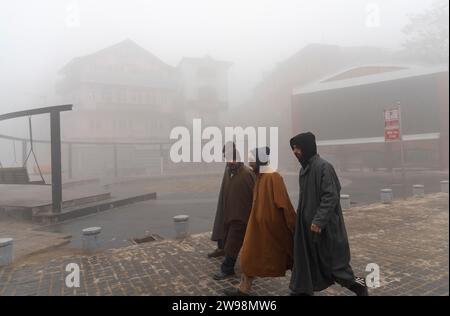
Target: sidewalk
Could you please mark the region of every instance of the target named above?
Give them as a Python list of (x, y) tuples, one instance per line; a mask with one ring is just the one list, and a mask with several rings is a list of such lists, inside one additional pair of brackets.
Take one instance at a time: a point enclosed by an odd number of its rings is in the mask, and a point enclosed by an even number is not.
[[(237, 285), (239, 280), (238, 276), (222, 282), (215, 281), (210, 277), (219, 268), (220, 259), (206, 259), (206, 254), (214, 248), (214, 244), (209, 240), (210, 232), (193, 236), (183, 241), (167, 240), (123, 248), (110, 250), (93, 255), (73, 254), (60, 250), (18, 262), (13, 265), (0, 270), (0, 295), (222, 295), (222, 290), (228, 287)], [(448, 249), (449, 227), (448, 194), (430, 194), (420, 200), (412, 198), (405, 201), (397, 201), (391, 205), (376, 204), (350, 209), (345, 215), (352, 253), (352, 265), (357, 275), (364, 276), (367, 264), (376, 263), (380, 266), (381, 288), (371, 290), (371, 295), (449, 295), (449, 253)], [(254, 288), (254, 295), (288, 295), (289, 273), (286, 277), (273, 279), (257, 279)], [(65, 266), (70, 263), (78, 263), (81, 271), (81, 286), (77, 289), (65, 288)], [(319, 295), (352, 295), (348, 291), (337, 286), (333, 286)]]
[(24, 257), (43, 252), (68, 244), (72, 236), (65, 234), (56, 233), (39, 231), (35, 230), (39, 226), (29, 223), (25, 223), (6, 221), (0, 221), (0, 237), (14, 238), (14, 261)]

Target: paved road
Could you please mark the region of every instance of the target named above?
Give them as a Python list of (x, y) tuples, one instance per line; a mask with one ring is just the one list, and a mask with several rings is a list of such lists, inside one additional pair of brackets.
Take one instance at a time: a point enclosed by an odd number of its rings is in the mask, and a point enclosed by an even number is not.
[[(190, 232), (199, 233), (210, 231), (213, 223), (216, 208), (217, 192), (196, 192), (183, 192), (159, 194), (157, 200), (143, 202), (78, 219), (50, 227), (47, 231), (59, 232), (73, 235), (71, 246), (79, 248), (81, 241), (80, 235), (83, 228), (95, 226), (101, 226), (103, 230), (101, 237), (101, 244), (103, 248), (112, 248), (129, 245), (128, 239), (135, 237), (142, 237), (147, 233), (155, 233), (165, 238), (174, 238), (174, 231), (172, 217), (176, 215), (185, 214), (190, 215)], [(354, 206), (371, 203), (379, 202), (379, 189), (386, 187), (394, 188), (394, 193), (398, 198), (401, 186), (395, 184), (401, 183), (400, 174), (394, 175), (386, 173), (372, 174), (347, 173), (340, 175), (344, 186), (343, 192), (351, 195), (352, 202)], [(425, 184), (427, 193), (440, 192), (440, 180), (448, 178), (448, 175), (434, 172), (422, 173), (408, 174), (407, 181), (408, 195), (411, 195), (412, 184)], [(292, 174), (284, 176), (294, 207), (296, 207), (298, 196), (297, 176)]]
[(172, 220), (173, 216), (182, 214), (186, 214), (190, 216), (190, 232), (195, 233), (205, 232), (211, 229), (216, 205), (216, 198), (199, 198), (189, 199), (177, 198), (177, 194), (169, 194), (161, 197), (156, 200), (148, 201), (114, 209), (98, 214), (77, 219), (50, 227), (48, 230), (54, 232), (64, 232), (73, 236), (70, 246), (77, 247), (81, 247), (81, 230), (86, 227), (99, 226), (103, 228), (100, 240), (101, 248), (111, 248), (124, 246), (132, 244), (127, 240), (134, 237), (142, 237), (149, 233), (157, 234), (164, 238), (174, 238), (174, 228)]
[[(224, 281), (216, 281), (210, 276), (220, 268), (221, 259), (208, 259), (205, 255), (215, 247), (209, 239), (209, 232), (189, 237), (185, 241), (166, 240), (117, 249), (111, 249), (90, 255), (76, 252), (63, 253), (59, 250), (0, 269), (0, 296), (13, 295), (223, 295), (223, 289), (239, 284), (240, 265), (236, 267), (237, 275)], [(410, 199), (406, 201), (397, 201), (391, 205), (372, 205), (364, 207), (357, 207), (347, 213), (346, 221), (352, 255), (352, 266), (356, 274), (361, 277), (368, 276), (366, 269), (368, 264), (376, 264), (379, 270), (380, 287), (369, 290), (371, 295), (449, 295), (449, 256), (448, 247), (449, 229), (448, 194), (435, 194), (419, 199)], [(289, 272), (285, 277), (256, 279), (252, 294), (259, 295), (288, 295)], [(80, 269), (80, 288), (66, 287), (64, 281), (67, 275), (66, 266), (70, 263), (77, 263)], [(352, 295), (349, 291), (337, 286), (333, 286), (319, 295)]]

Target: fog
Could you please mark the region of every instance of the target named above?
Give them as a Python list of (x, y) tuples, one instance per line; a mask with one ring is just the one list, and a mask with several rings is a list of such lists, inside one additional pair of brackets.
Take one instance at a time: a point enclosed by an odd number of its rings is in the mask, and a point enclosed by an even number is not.
[[(289, 153), (288, 138), (306, 128), (316, 132), (320, 141), (337, 140), (325, 135), (320, 123), (309, 118), (313, 110), (302, 113), (302, 126), (293, 125), (292, 115), (300, 105), (294, 103), (293, 91), (354, 67), (373, 65), (385, 65), (384, 71), (406, 70), (416, 74), (420, 71), (409, 66), (448, 66), (448, 22), (442, 22), (440, 6), (431, 13), (439, 18), (423, 20), (420, 16), (426, 14), (442, 1), (425, 0), (369, 1), (354, 0), (336, 1), (254, 0), (209, 1), (205, 0), (133, 1), (89, 0), (67, 1), (18, 1), (1, 3), (0, 11), (0, 113), (67, 103), (74, 104), (74, 112), (63, 115), (63, 141), (122, 141), (126, 142), (147, 141), (169, 142), (170, 129), (179, 124), (189, 126), (193, 118), (203, 118), (206, 125), (225, 126), (279, 126), (281, 165), (286, 166)], [(109, 48), (117, 58), (115, 67), (129, 67), (139, 55), (144, 49), (147, 57), (155, 55), (158, 65), (164, 64), (168, 78), (177, 77), (172, 84), (176, 91), (151, 96), (137, 83), (141, 78), (132, 72), (143, 72), (148, 83), (153, 81), (154, 87), (166, 84), (158, 72), (146, 71), (142, 65), (128, 73), (103, 73), (102, 62), (110, 57), (105, 55), (88, 66), (100, 80), (90, 78), (92, 87), (82, 91), (72, 84), (77, 75), (72, 62), (86, 56), (93, 56)], [(220, 73), (212, 89), (195, 86), (190, 67), (200, 60), (214, 63)], [(343, 139), (383, 136), (383, 123), (381, 115), (370, 133), (363, 129), (349, 131), (349, 121), (338, 123), (329, 135), (342, 135)], [(0, 122), (0, 134), (28, 137), (27, 119)], [(437, 102), (429, 112), (436, 117), (430, 119), (431, 129), (421, 128), (409, 130), (410, 134), (441, 133)], [(215, 105), (189, 112), (188, 104), (202, 93), (214, 99)], [(33, 118), (36, 138), (49, 139), (48, 118)], [(400, 93), (378, 105), (380, 111), (413, 91), (412, 84), (404, 84)], [(95, 88), (103, 79), (113, 80), (120, 85)], [(126, 104), (118, 112), (113, 109), (123, 96)], [(156, 116), (141, 114), (142, 110), (153, 111), (158, 108)], [(377, 72), (381, 69), (361, 68), (358, 72)], [(160, 104), (149, 106), (151, 98), (162, 100)], [(331, 100), (322, 110), (333, 109)], [(85, 115), (75, 116), (78, 110), (86, 110)], [(413, 30), (409, 35), (407, 26), (413, 24)], [(2, 146), (3, 156), (10, 149)], [(62, 92), (58, 86), (70, 86)], [(352, 101), (342, 100), (342, 106)], [(420, 111), (410, 117), (418, 117)], [(414, 125), (414, 119), (406, 125)]]
[[(332, 1), (264, 0), (231, 1), (183, 0), (155, 1), (115, 1), (108, 0), (86, 1), (3, 1), (0, 5), (0, 95), (2, 112), (39, 105), (52, 102), (57, 71), (73, 58), (90, 54), (128, 38), (134, 41), (170, 65), (175, 65), (184, 57), (202, 57), (207, 55), (234, 63), (229, 72), (229, 82), (230, 106), (237, 106), (250, 96), (253, 87), (279, 63), (310, 43), (322, 43), (346, 46), (372, 46), (396, 49), (400, 47), (403, 39), (402, 29), (407, 22), (408, 15), (421, 12), (430, 6), (431, 0), (364, 1), (358, 0)], [(379, 13), (379, 24), (367, 25), (370, 14)]]

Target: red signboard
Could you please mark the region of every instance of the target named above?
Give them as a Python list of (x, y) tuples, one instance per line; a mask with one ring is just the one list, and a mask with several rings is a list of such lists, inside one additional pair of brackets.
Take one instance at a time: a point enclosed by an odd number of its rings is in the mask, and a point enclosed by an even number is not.
[(397, 141), (401, 140), (400, 116), (400, 109), (398, 108), (393, 108), (389, 109), (385, 109), (384, 111), (385, 131), (385, 141)]

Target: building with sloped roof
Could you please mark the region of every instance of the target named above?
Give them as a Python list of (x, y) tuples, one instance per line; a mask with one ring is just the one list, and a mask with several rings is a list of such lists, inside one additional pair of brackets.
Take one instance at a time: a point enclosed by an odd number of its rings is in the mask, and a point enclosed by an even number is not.
[(294, 90), (292, 96), (292, 118), (293, 134), (308, 130), (316, 134), (321, 153), (325, 155), (342, 169), (352, 167), (389, 168), (400, 167), (400, 143), (386, 143), (384, 139), (384, 121), (383, 110), (400, 104), (402, 128), (406, 165), (412, 167), (422, 167), (448, 169), (449, 134), (448, 66), (428, 67), (420, 67), (400, 65), (363, 65), (345, 70)]
[[(193, 118), (201, 118), (207, 125), (220, 125), (220, 113), (227, 109), (228, 96), (227, 73), (230, 63), (209, 58), (184, 58), (177, 67), (167, 64), (131, 40), (126, 40), (89, 55), (75, 58), (60, 70), (61, 79), (56, 86), (61, 104), (69, 103), (75, 105), (72, 113), (66, 117), (62, 117), (62, 136), (65, 141), (84, 143), (73, 148), (74, 156), (71, 162), (78, 175), (98, 173), (108, 174), (114, 169), (114, 165), (129, 166), (130, 170), (123, 170), (123, 174), (161, 173), (160, 158), (168, 160), (166, 150), (159, 146), (170, 142), (170, 131), (177, 126), (189, 126)], [(100, 146), (84, 145), (86, 141)], [(119, 142), (121, 146), (112, 146)]]
[(291, 98), (293, 90), (334, 74), (358, 65), (386, 63), (396, 64), (400, 58), (395, 52), (375, 47), (343, 47), (335, 45), (319, 44), (309, 44), (285, 60), (277, 64), (275, 68), (265, 76), (255, 88), (249, 101), (241, 107), (236, 107), (232, 114), (232, 124), (263, 126), (274, 126), (279, 128), (279, 164), (281, 169), (295, 169), (298, 164), (291, 152), (288, 140), (293, 136), (291, 112), (292, 107)]
[(77, 139), (102, 141), (106, 140), (125, 141), (153, 140), (168, 141), (171, 128), (192, 122), (192, 118), (200, 118), (213, 125), (220, 124), (220, 113), (228, 108), (228, 79), (227, 72), (231, 64), (224, 61), (215, 60), (210, 57), (200, 58), (183, 58), (177, 67), (170, 66), (131, 40), (126, 40), (89, 55), (75, 58), (60, 70), (61, 79), (57, 86), (57, 92), (62, 102), (74, 104), (74, 111), (69, 120), (63, 126), (64, 139), (71, 140)]
[(63, 102), (74, 104), (74, 110), (69, 121), (64, 124), (64, 139), (119, 140), (166, 139), (172, 125), (176, 124), (179, 101), (179, 86), (177, 69), (166, 64), (146, 50), (130, 40), (126, 40), (90, 55), (76, 58), (66, 65), (60, 72), (63, 77), (57, 87), (57, 91)]

